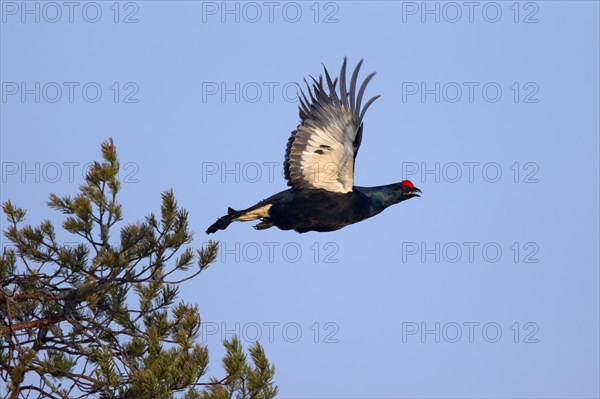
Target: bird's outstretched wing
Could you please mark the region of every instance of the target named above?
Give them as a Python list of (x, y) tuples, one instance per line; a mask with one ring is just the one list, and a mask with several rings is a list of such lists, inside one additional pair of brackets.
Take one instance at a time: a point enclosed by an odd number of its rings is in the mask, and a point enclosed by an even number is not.
[(370, 99), (361, 107), (364, 92), (368, 83), (375, 73), (369, 74), (356, 92), (357, 80), (362, 61), (358, 63), (351, 77), (349, 91), (346, 87), (346, 57), (341, 68), (339, 80), (339, 97), (336, 91), (338, 79), (332, 80), (326, 68), (324, 67), (327, 90), (324, 86), (322, 75), (318, 81), (312, 78), (312, 88), (305, 79), (309, 99), (301, 89), (299, 111), (301, 123), (291, 136), (287, 144), (284, 165), (284, 175), (288, 182), (288, 186), (301, 189), (322, 189), (333, 192), (345, 193), (353, 191), (354, 181), (354, 162), (362, 137), (362, 120), (367, 109), (379, 96)]

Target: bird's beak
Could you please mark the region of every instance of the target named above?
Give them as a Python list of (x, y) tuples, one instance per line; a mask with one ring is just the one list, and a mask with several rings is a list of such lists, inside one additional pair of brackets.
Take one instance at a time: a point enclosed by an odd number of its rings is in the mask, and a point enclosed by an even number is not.
[(417, 197), (419, 197), (421, 196), (417, 193), (422, 193), (422, 191), (418, 188), (415, 187), (415, 188), (411, 190), (411, 194), (412, 194)]

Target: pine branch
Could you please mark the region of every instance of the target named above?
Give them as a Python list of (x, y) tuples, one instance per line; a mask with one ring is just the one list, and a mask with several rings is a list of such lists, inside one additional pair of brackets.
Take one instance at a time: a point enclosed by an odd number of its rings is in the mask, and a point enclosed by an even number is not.
[[(187, 398), (222, 398), (224, 393), (229, 397), (274, 398), (278, 390), (272, 381), (274, 370), (258, 344), (250, 348), (251, 367), (238, 339), (226, 342), (227, 354), (223, 360), (226, 378), (205, 380), (208, 367), (208, 349), (196, 343), (200, 329), (200, 316), (196, 306), (177, 301), (179, 284), (194, 279), (216, 261), (218, 244), (211, 241), (206, 247), (195, 250), (188, 247), (194, 237), (188, 226), (188, 212), (179, 207), (172, 190), (163, 192), (159, 218), (151, 213), (144, 221), (125, 225), (115, 230), (122, 219), (122, 206), (117, 201), (119, 164), (114, 143), (110, 140), (101, 144), (103, 161), (92, 164), (77, 195), (60, 197), (51, 193), (47, 205), (65, 215), (63, 228), (82, 242), (70, 247), (59, 245), (51, 221), (42, 221), (39, 226), (24, 225), (26, 212), (8, 201), (1, 206), (9, 224), (3, 235), (15, 246), (4, 250), (0, 258), (0, 374), (8, 398), (36, 396), (46, 398), (113, 398), (118, 399), (143, 398), (170, 399), (181, 393)], [(121, 236), (118, 244), (112, 245), (108, 242), (115, 231)]]

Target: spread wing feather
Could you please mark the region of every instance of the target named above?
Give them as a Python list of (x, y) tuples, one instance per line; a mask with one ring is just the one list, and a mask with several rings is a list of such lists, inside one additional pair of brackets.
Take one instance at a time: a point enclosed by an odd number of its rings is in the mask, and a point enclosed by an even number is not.
[(321, 75), (318, 80), (312, 77), (312, 85), (305, 79), (308, 96), (300, 88), (300, 98), (299, 112), (301, 123), (292, 133), (287, 143), (284, 166), (284, 175), (290, 187), (302, 189), (322, 189), (334, 192), (345, 193), (353, 190), (354, 182), (354, 163), (362, 138), (363, 117), (367, 109), (379, 96), (369, 99), (361, 110), (362, 99), (367, 85), (375, 73), (368, 75), (361, 85), (357, 93), (356, 87), (362, 60), (357, 64), (350, 81), (350, 87), (346, 89), (346, 66), (347, 62), (345, 57), (340, 73), (339, 82), (339, 97), (336, 88), (339, 79), (333, 80), (324, 66), (326, 88)]

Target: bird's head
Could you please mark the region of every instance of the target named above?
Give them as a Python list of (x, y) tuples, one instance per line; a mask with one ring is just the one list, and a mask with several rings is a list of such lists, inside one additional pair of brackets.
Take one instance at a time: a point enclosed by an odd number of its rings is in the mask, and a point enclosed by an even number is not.
[(403, 180), (402, 182), (398, 183), (397, 188), (398, 186), (399, 193), (403, 201), (404, 200), (409, 199), (415, 197), (420, 197), (419, 193), (423, 193), (422, 192), (419, 188), (415, 187), (413, 183), (409, 180)]

